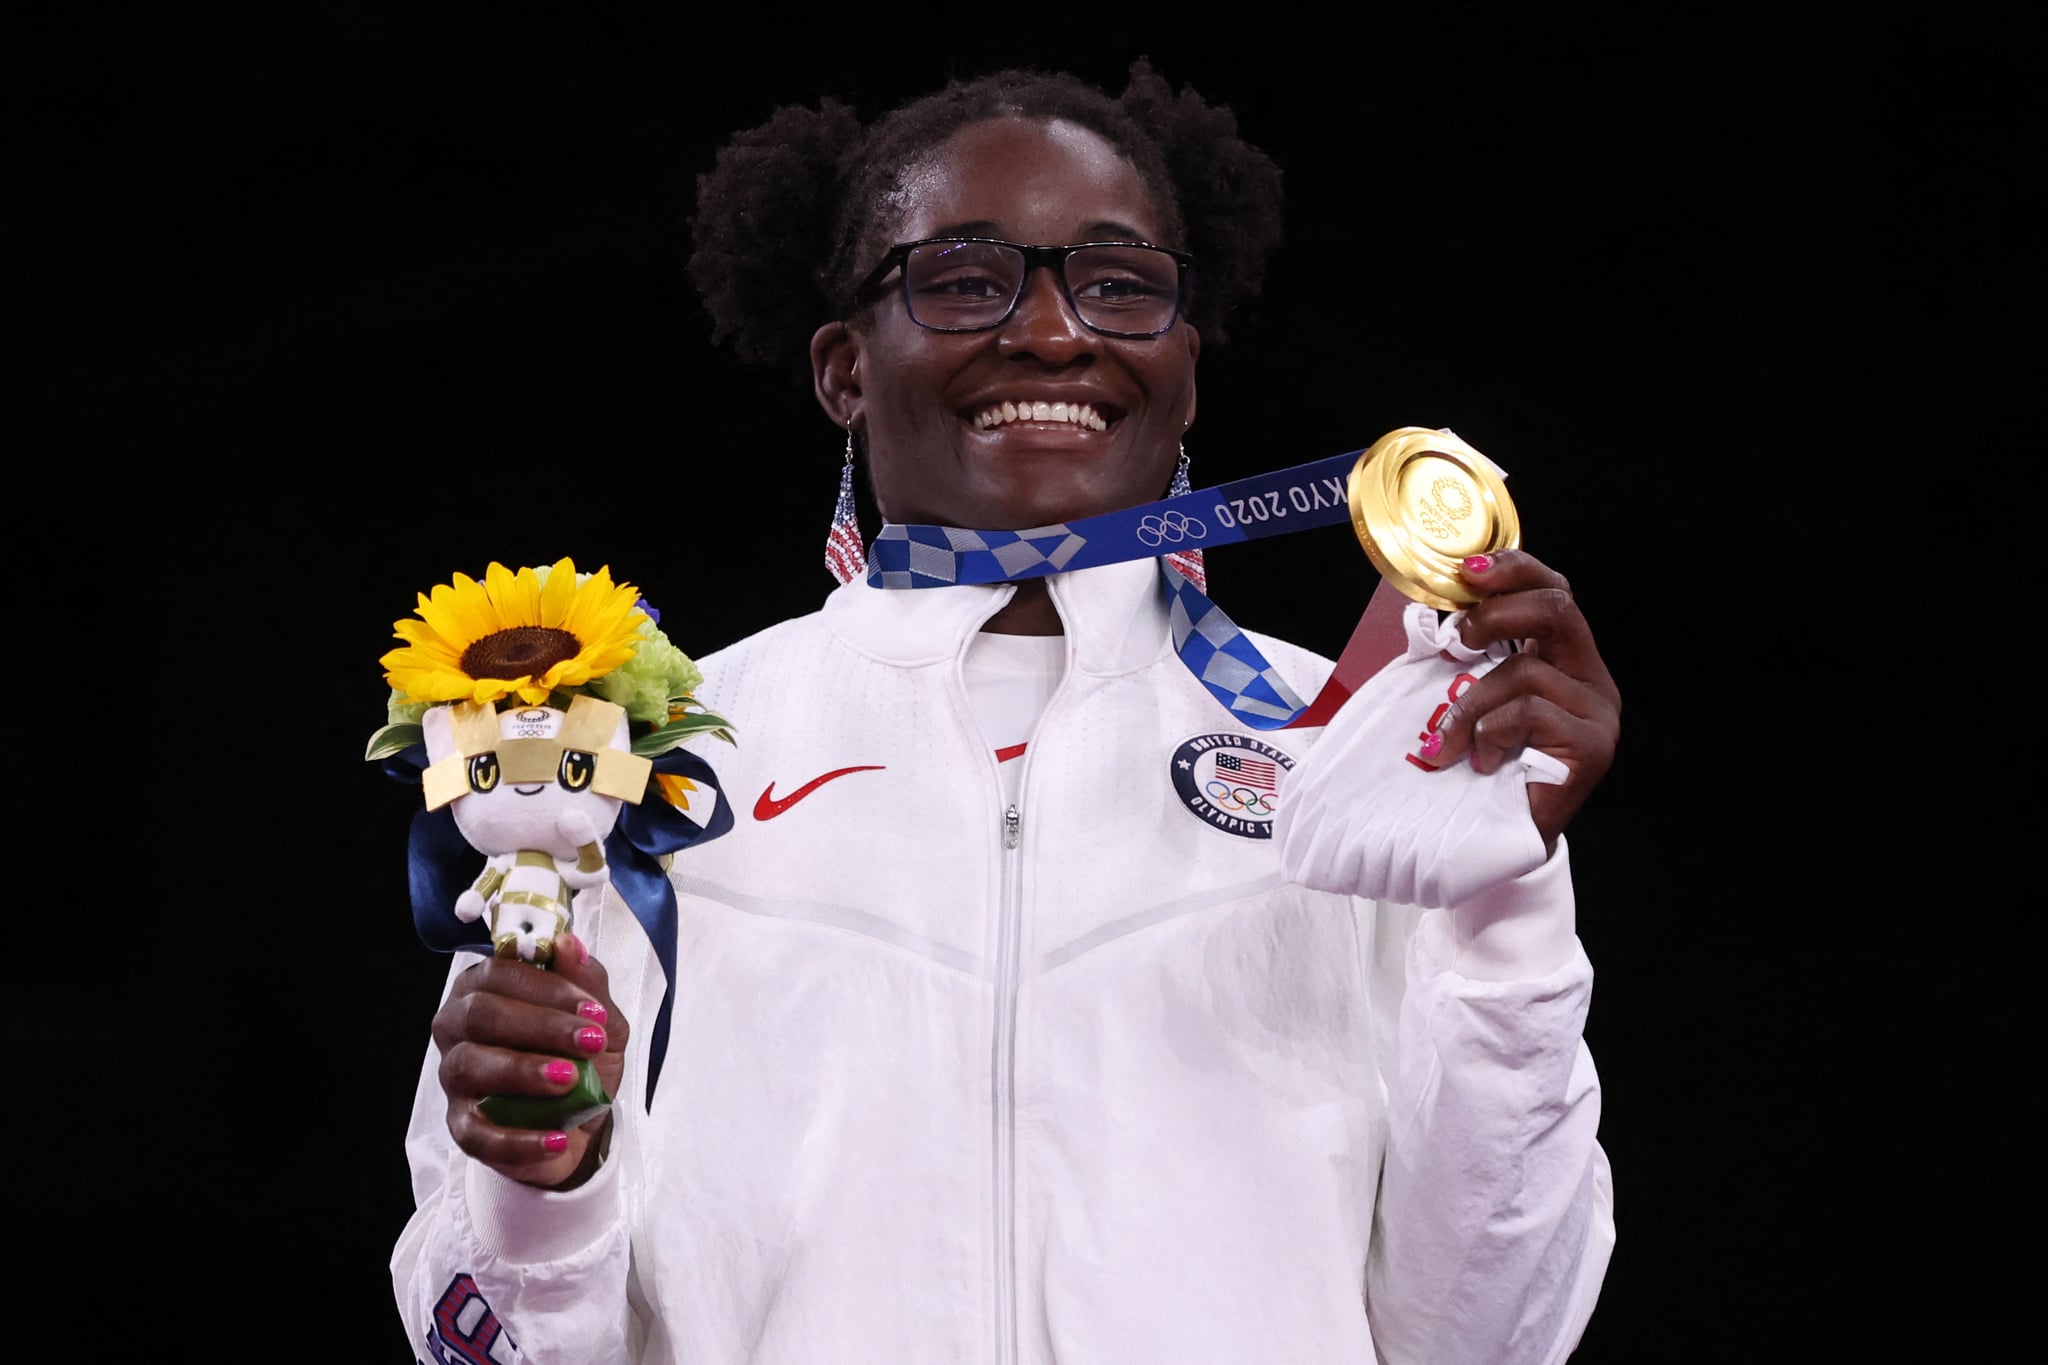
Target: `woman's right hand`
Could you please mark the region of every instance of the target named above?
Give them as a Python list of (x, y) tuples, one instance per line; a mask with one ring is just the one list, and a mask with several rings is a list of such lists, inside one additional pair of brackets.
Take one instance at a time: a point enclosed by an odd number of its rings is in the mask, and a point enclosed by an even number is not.
[(608, 1111), (567, 1132), (505, 1128), (489, 1121), (476, 1106), (489, 1095), (557, 1096), (573, 1088), (574, 1070), (556, 1063), (592, 1060), (608, 1095), (619, 1094), (629, 1027), (610, 996), (607, 971), (572, 933), (557, 938), (553, 967), (545, 970), (515, 959), (490, 958), (460, 974), (434, 1020), (432, 1034), (440, 1052), (439, 1080), (448, 1102), (447, 1119), (452, 1139), (463, 1152), (511, 1179), (542, 1188), (574, 1188), (597, 1168), (597, 1143), (612, 1118)]

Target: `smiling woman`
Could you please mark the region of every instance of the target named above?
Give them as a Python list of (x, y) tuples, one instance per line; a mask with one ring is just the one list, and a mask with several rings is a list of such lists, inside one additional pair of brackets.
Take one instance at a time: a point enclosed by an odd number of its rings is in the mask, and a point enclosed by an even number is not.
[[(1064, 120), (1009, 117), (972, 124), (935, 145), (914, 173), (917, 193), (879, 228), (904, 240), (869, 279), (900, 260), (901, 293), (867, 291), (854, 318), (821, 326), (810, 345), (819, 399), (828, 414), (865, 444), (876, 505), (890, 520), (1014, 530), (1036, 527), (1146, 502), (1166, 492), (1183, 432), (1194, 419), (1199, 332), (1179, 317), (1179, 265), (1164, 249), (1170, 221), (1106, 137)], [(988, 627), (1025, 633), (1059, 633), (1040, 579)], [(1151, 281), (1139, 335), (1110, 334), (1088, 318), (1125, 319), (1107, 299), (1141, 295)], [(931, 240), (973, 235), (1042, 244), (1116, 242), (1125, 246), (1043, 251), (1034, 268), (1031, 251)]]
[[(1564, 827), (1612, 760), (1620, 701), (1564, 578), (1519, 550), (1471, 557), (1459, 571), (1472, 605), (1447, 617), (1416, 603), (1399, 614), (1408, 647), (1333, 712), (1217, 705), (1221, 692), (1320, 686), (1332, 661), (1227, 623), (1182, 552), (1063, 572), (1003, 562), (1003, 583), (944, 579), (945, 554), (1147, 504), (1188, 485), (1182, 436), (1197, 419), (1197, 367), (1279, 238), (1279, 172), (1229, 115), (1139, 64), (1119, 96), (1058, 73), (1011, 71), (960, 82), (866, 122), (841, 102), (788, 108), (734, 137), (700, 181), (691, 269), (723, 343), (803, 377), (846, 447), (825, 560), (843, 581), (819, 609), (703, 658), (700, 699), (748, 735), (719, 768), (740, 818), (731, 834), (674, 860), (679, 917), (673, 982), (610, 894), (549, 974), (488, 961), (452, 972), (409, 1137), (417, 1207), (392, 1260), (399, 1313), (439, 1359), (510, 1339), (528, 1359), (594, 1362), (1329, 1361), (1536, 1363), (1569, 1355), (1595, 1306), (1615, 1233), (1595, 1074), (1582, 1038), (1592, 973), (1577, 939)], [(499, 1127), (478, 1110), (487, 1095), (551, 1096), (591, 1034), (624, 1064), (614, 1109), (569, 1133)], [(910, 526), (942, 536), (910, 545), (915, 573), (867, 569), (869, 549)], [(854, 519), (857, 469), (889, 526), (871, 536)], [(665, 1055), (637, 1027), (673, 992)], [(1153, 516), (1149, 554), (1191, 524)]]

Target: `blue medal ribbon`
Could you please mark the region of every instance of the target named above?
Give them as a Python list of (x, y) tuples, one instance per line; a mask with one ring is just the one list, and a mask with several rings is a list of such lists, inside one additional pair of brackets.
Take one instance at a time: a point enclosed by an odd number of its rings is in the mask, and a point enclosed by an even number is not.
[(1019, 531), (985, 531), (930, 525), (886, 524), (870, 549), (867, 576), (871, 587), (914, 588), (1004, 582), (1273, 536), (1350, 520), (1346, 481), (1362, 451), (1353, 452), (1071, 522)]
[[(605, 843), (609, 880), (640, 924), (662, 967), (665, 987), (650, 1040), (646, 1102), (650, 1107), (665, 1055), (672, 1011), (678, 917), (674, 890), (659, 859), (692, 844), (719, 837), (733, 828), (733, 814), (709, 762), (679, 747), (651, 759), (653, 772), (679, 775), (718, 794), (709, 824), (700, 824), (662, 798), (651, 781), (640, 803), (623, 805)], [(479, 874), (484, 858), (460, 835), (451, 804), (415, 813), (408, 840), (408, 874), (415, 928), (425, 945), (438, 952), (490, 953), (489, 930), (482, 919), (465, 923), (453, 914), (454, 902)], [(415, 745), (381, 762), (386, 775), (417, 788), (426, 763), (425, 745)]]
[[(919, 524), (885, 524), (870, 550), (866, 582), (875, 587), (899, 589), (1005, 582), (1285, 534), (1351, 520), (1346, 483), (1363, 450), (1356, 451), (1092, 517), (1023, 531), (988, 531)], [(1198, 681), (1241, 723), (1260, 732), (1322, 724), (1351, 692), (1399, 648), (1399, 596), (1382, 583), (1326, 686), (1313, 703), (1305, 704), (1238, 626), (1189, 579), (1162, 558), (1160, 568), (1170, 599), (1169, 613), (1176, 652)]]

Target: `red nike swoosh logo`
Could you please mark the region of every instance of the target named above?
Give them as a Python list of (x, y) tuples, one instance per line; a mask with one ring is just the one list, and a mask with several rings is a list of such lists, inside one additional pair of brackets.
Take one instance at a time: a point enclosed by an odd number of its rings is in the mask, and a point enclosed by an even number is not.
[(773, 781), (769, 783), (757, 799), (753, 813), (756, 821), (765, 821), (777, 817), (830, 781), (848, 774), (863, 771), (880, 770), (887, 765), (859, 765), (830, 771), (810, 781), (781, 799), (773, 798)]

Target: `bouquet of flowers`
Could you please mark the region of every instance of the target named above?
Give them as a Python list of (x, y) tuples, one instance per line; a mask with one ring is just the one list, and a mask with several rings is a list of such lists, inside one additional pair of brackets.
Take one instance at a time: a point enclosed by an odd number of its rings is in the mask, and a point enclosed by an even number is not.
[[(424, 807), (414, 820), (409, 849), (413, 914), (421, 939), (438, 951), (487, 951), (545, 967), (583, 897), (599, 897), (607, 881), (636, 914), (672, 981), (676, 907), (664, 862), (678, 849), (729, 831), (733, 819), (708, 762), (679, 746), (699, 734), (735, 742), (729, 722), (695, 702), (702, 673), (661, 631), (659, 613), (605, 568), (584, 575), (565, 557), (552, 565), (512, 570), (494, 561), (481, 582), (462, 574), (418, 597), (416, 616), (393, 623), (402, 645), (381, 657), (388, 685), (387, 722), (371, 736), (365, 755), (393, 777), (422, 786)], [(666, 1038), (670, 1002), (665, 993), (652, 1040), (649, 1098)], [(692, 813), (692, 796), (711, 809), (702, 819)]]

